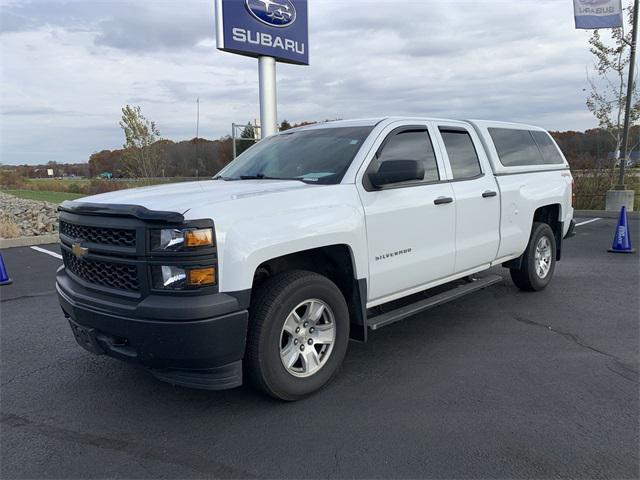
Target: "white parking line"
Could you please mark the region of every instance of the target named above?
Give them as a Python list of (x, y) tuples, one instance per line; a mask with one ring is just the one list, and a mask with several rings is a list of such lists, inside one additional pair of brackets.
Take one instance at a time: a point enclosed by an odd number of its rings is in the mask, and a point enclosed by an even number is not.
[(600, 218), (595, 218), (579, 223), (578, 222), (575, 226), (577, 227), (591, 223), (602, 219)]
[(50, 251), (36, 246), (32, 246), (31, 249), (47, 254), (54, 257), (58, 259), (62, 259), (62, 256), (59, 254), (55, 252)]

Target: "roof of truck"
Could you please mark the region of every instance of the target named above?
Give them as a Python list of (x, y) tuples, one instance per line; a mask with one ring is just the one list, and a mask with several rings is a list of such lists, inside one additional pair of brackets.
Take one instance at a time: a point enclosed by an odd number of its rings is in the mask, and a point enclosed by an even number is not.
[(471, 120), (449, 119), (434, 117), (417, 117), (389, 116), (387, 117), (380, 117), (340, 120), (323, 122), (297, 127), (292, 130), (307, 130), (325, 128), (354, 127), (374, 126), (383, 121), (405, 121), (409, 120), (445, 122), (450, 121), (462, 121), (479, 126), (513, 128), (519, 128), (531, 130), (544, 130), (536, 126), (519, 123), (488, 120)]
[(369, 126), (374, 126), (381, 121), (389, 117), (383, 117), (381, 118), (367, 118), (343, 120), (326, 121), (297, 127), (291, 130), (306, 130), (322, 128), (352, 127)]

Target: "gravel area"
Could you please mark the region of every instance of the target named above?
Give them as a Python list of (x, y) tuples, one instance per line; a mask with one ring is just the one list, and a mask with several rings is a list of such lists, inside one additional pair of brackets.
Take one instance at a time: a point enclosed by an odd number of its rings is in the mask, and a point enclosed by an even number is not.
[(12, 238), (26, 236), (34, 236), (55, 233), (58, 229), (58, 224), (57, 205), (52, 203), (46, 202), (23, 199), (15, 196), (0, 192), (0, 238)]

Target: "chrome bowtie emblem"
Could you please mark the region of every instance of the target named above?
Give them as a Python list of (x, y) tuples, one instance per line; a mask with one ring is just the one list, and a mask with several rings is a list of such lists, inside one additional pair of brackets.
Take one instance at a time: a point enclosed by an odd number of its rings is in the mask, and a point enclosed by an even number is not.
[(84, 247), (83, 248), (79, 242), (76, 243), (72, 244), (72, 251), (74, 255), (78, 258), (81, 258), (87, 255), (88, 251), (88, 248)]

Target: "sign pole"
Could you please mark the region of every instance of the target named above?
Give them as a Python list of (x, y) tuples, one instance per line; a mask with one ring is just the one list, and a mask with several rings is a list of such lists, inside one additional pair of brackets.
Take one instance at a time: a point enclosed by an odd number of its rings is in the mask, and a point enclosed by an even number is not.
[(232, 123), (232, 147), (233, 151), (232, 155), (233, 155), (232, 159), (234, 159), (237, 157), (236, 142), (236, 138), (235, 134), (236, 130), (236, 124), (234, 123)]
[(638, 18), (639, 0), (635, 0), (634, 4), (633, 23), (630, 47), (631, 46), (629, 68), (629, 75), (627, 88), (626, 105), (623, 133), (622, 146), (622, 151), (620, 157), (620, 171), (618, 184), (615, 190), (625, 190), (624, 180), (628, 149), (628, 139), (630, 131), (630, 113), (632, 106), (632, 99), (634, 91), (634, 81), (635, 59), (638, 28)]
[(261, 134), (262, 139), (277, 132), (277, 104), (276, 81), (276, 61), (274, 57), (264, 56), (259, 56), (259, 86)]

